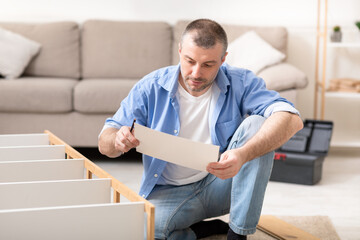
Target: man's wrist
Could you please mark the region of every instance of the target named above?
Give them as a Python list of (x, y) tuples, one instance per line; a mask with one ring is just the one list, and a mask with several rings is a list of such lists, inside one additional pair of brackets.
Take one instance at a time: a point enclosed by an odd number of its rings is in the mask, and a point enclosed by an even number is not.
[(249, 153), (244, 147), (243, 145), (242, 147), (240, 147), (236, 149), (233, 149), (238, 153), (236, 153), (238, 157), (240, 162), (243, 164), (244, 164), (249, 161), (252, 160), (249, 155)]

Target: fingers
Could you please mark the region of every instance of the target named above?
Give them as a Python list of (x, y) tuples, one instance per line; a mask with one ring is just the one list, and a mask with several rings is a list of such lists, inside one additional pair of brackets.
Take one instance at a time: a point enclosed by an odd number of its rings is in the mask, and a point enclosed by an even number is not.
[(115, 144), (116, 149), (117, 149), (123, 152), (127, 152), (132, 148), (137, 147), (139, 144), (139, 142), (135, 137), (130, 131), (130, 127), (124, 126), (120, 128), (116, 135)]
[(214, 175), (219, 178), (224, 180), (227, 179), (234, 177), (237, 173), (234, 171), (233, 170), (229, 171), (216, 170), (212, 170), (211, 172), (211, 170), (208, 172)]
[(228, 157), (225, 153), (221, 155), (220, 158), (219, 162), (212, 162), (208, 164), (208, 168), (212, 169), (213, 170), (224, 170), (230, 167), (231, 167), (231, 161), (228, 161)]
[(234, 177), (239, 171), (241, 167), (238, 160), (231, 155), (227, 155), (225, 152), (224, 154), (222, 154), (219, 162), (215, 162), (209, 163), (207, 167), (207, 171), (212, 174), (221, 179), (226, 179)]
[(218, 162), (212, 162), (208, 164), (208, 167), (214, 169), (225, 169), (231, 166), (230, 162), (223, 159), (219, 159), (221, 160)]
[(238, 172), (236, 168), (234, 166), (227, 164), (222, 163), (218, 162), (220, 163), (210, 163), (207, 168), (207, 171), (212, 174), (221, 179), (226, 179), (234, 177), (237, 173)]

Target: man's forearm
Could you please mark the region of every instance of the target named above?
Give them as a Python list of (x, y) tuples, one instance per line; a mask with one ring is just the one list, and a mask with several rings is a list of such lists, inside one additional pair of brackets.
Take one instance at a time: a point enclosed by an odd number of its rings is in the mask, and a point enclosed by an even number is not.
[(287, 141), (298, 131), (303, 128), (303, 123), (301, 119), (298, 115), (286, 112), (276, 112), (267, 119), (256, 134), (244, 145), (240, 148), (238, 150), (243, 152), (246, 156), (246, 161), (249, 161), (255, 158), (263, 155), (280, 147)]
[(99, 151), (104, 155), (114, 158), (119, 156), (123, 153), (122, 152), (116, 149), (115, 146), (116, 133), (120, 130), (119, 129), (113, 128), (106, 128), (102, 133), (99, 138), (98, 145)]

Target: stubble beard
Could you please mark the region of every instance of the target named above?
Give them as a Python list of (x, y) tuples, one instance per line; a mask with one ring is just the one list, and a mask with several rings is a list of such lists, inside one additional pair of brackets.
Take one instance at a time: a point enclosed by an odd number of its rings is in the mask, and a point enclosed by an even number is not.
[[(204, 90), (210, 86), (212, 85), (213, 81), (207, 81), (207, 79), (201, 78), (194, 78), (190, 76), (186, 76), (184, 80), (184, 83), (187, 88), (188, 89), (194, 92), (200, 92)], [(207, 83), (199, 88), (194, 88), (189, 85), (187, 81), (187, 80), (191, 80), (200, 82), (204, 82)]]

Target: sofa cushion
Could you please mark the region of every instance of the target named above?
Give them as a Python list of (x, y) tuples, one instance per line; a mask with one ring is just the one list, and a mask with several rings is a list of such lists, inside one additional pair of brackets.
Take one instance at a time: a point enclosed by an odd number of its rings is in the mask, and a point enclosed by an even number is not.
[(278, 91), (282, 91), (290, 89), (300, 88), (304, 88), (308, 85), (308, 80), (305, 74), (301, 71), (295, 67), (287, 63), (281, 63), (269, 67), (262, 70), (258, 75), (259, 77), (263, 78), (266, 83), (267, 88), (273, 90)]
[(0, 111), (5, 112), (51, 113), (66, 112), (72, 111), (72, 94), (74, 86), (78, 82), (77, 80), (56, 78), (57, 79), (23, 77), (25, 78), (17, 79), (14, 81), (0, 81)]
[(7, 79), (13, 79), (19, 77), (27, 66), (30, 61), (39, 51), (41, 47), (39, 43), (7, 30), (0, 28), (0, 57), (0, 74)]
[(13, 32), (18, 33), (41, 44), (42, 47), (38, 55), (33, 59), (25, 70), (24, 75), (31, 76), (59, 77), (68, 78), (79, 78), (80, 74), (79, 31), (78, 23), (70, 22), (38, 23), (34, 24), (22, 23), (7, 23), (1, 22), (0, 26)]
[(278, 63), (282, 61), (285, 57), (285, 55), (273, 47), (260, 37), (253, 31), (249, 31), (238, 38), (229, 44), (228, 49), (228, 54), (226, 60), (226, 62), (230, 65), (237, 67), (248, 69), (252, 71), (256, 74), (265, 67), (273, 65)]
[[(223, 27), (227, 34), (229, 44), (243, 34), (249, 31), (254, 31), (263, 39), (267, 42), (273, 47), (281, 52), (286, 56), (287, 42), (287, 32), (286, 28), (282, 27), (265, 27), (238, 25), (222, 24)], [(172, 64), (178, 64), (179, 60), (178, 51), (178, 44), (182, 33), (190, 21), (180, 21), (176, 23), (173, 29), (173, 34), (174, 38), (172, 50), (173, 52)]]
[(86, 113), (115, 113), (120, 106), (120, 102), (126, 97), (131, 89), (135, 84), (138, 80), (128, 79), (91, 79), (93, 80), (80, 81), (76, 86), (74, 90), (74, 109), (79, 112)]
[(140, 78), (154, 70), (171, 64), (171, 53), (172, 33), (170, 24), (162, 22), (128, 22), (114, 21), (90, 20), (83, 23), (82, 42), (82, 62), (83, 78)]

